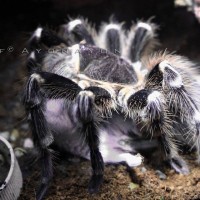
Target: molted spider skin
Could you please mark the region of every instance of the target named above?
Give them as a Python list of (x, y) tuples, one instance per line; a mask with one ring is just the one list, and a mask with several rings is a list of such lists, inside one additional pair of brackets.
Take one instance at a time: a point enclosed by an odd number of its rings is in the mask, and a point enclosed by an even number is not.
[[(123, 24), (112, 22), (108, 24), (103, 24), (98, 34), (88, 25), (84, 26), (84, 20), (76, 19), (62, 26), (58, 36), (52, 32), (41, 28), (37, 29), (30, 40), (30, 46), (33, 50), (28, 59), (27, 65), (30, 75), (24, 93), (24, 103), (29, 115), (35, 144), (41, 153), (42, 169), (42, 181), (36, 196), (36, 200), (43, 199), (53, 176), (51, 149), (51, 144), (55, 143), (59, 148), (91, 160), (92, 170), (92, 176), (90, 180), (88, 189), (90, 193), (98, 192), (103, 180), (104, 163), (123, 163), (128, 167), (141, 165), (142, 157), (134, 154), (145, 149), (158, 149), (156, 160), (158, 165), (167, 159), (171, 166), (179, 173), (188, 174), (189, 170), (185, 161), (179, 156), (176, 140), (180, 140), (190, 143), (188, 138), (192, 138), (191, 144), (195, 144), (199, 154), (199, 99), (200, 95), (197, 89), (199, 87), (198, 76), (195, 69), (192, 69), (193, 64), (182, 57), (164, 54), (155, 55), (145, 62), (141, 62), (147, 51), (155, 42), (155, 24), (139, 22), (126, 33), (123, 29)], [(42, 47), (41, 56), (35, 52), (35, 47)], [(142, 137), (152, 139), (146, 143)], [(187, 132), (182, 132), (182, 127), (187, 127)], [(51, 53), (48, 49), (54, 49)]]

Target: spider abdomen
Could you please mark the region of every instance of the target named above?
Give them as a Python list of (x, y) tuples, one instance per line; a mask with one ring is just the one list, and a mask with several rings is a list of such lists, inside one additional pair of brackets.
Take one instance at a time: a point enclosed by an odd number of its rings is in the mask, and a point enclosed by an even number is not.
[[(81, 134), (81, 129), (83, 125), (78, 119), (77, 112), (77, 104), (72, 105), (72, 104), (65, 107), (65, 101), (62, 99), (59, 100), (47, 100), (45, 108), (44, 113), (49, 126), (53, 132), (55, 140), (54, 142), (60, 149), (78, 156), (88, 159), (90, 159), (89, 148), (85, 142), (84, 138)], [(132, 139), (128, 133), (134, 129), (136, 134), (137, 130), (134, 123), (130, 124), (131, 121), (129, 120), (124, 121), (124, 118), (116, 115), (114, 117), (109, 120), (111, 124), (102, 124), (99, 126), (100, 144), (100, 150), (102, 154), (105, 163), (110, 163), (121, 162), (125, 161), (131, 166), (135, 166), (139, 165), (142, 161), (142, 157), (136, 156), (131, 153), (135, 152), (134, 148), (131, 144)]]

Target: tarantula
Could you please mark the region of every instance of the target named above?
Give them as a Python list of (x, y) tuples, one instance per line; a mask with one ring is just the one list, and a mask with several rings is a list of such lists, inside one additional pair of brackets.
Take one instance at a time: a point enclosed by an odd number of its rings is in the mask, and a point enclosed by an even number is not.
[(128, 31), (123, 30), (123, 24), (112, 22), (108, 24), (103, 24), (98, 34), (83, 19), (76, 19), (61, 27), (59, 35), (47, 29), (39, 27), (34, 33), (29, 41), (31, 52), (28, 58), (27, 64), (29, 75), (24, 92), (24, 101), (31, 125), (34, 142), (41, 154), (42, 168), (42, 181), (36, 196), (37, 200), (43, 199), (53, 175), (51, 149), (51, 144), (56, 143), (60, 148), (91, 160), (92, 170), (92, 176), (89, 183), (89, 192), (94, 193), (98, 191), (103, 180), (104, 162), (111, 162), (115, 163), (124, 161), (131, 166), (138, 166), (142, 161), (142, 157), (134, 154), (139, 151), (140, 143), (134, 147), (134, 136), (143, 136), (154, 140), (159, 151), (155, 162), (167, 160), (178, 173), (188, 174), (189, 170), (186, 163), (179, 155), (176, 141), (182, 141), (196, 146), (199, 156), (200, 96), (198, 74), (193, 63), (180, 56), (158, 53), (153, 56), (149, 56), (144, 63), (141, 59), (147, 56), (155, 43), (155, 35), (156, 26), (149, 22), (139, 22)]

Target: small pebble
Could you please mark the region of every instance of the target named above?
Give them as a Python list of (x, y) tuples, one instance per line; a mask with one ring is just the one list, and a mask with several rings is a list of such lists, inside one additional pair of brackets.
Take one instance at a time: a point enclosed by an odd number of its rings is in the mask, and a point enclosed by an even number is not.
[(169, 174), (174, 174), (175, 172), (172, 168), (169, 172)]
[(191, 182), (191, 183), (194, 187), (198, 182), (197, 182), (193, 179)]
[(186, 185), (188, 186), (191, 186), (192, 183), (189, 181), (189, 183), (188, 181)]
[(167, 177), (164, 173), (159, 170), (156, 170), (155, 172), (157, 176), (158, 174), (158, 177), (162, 180), (166, 180), (167, 178)]
[(13, 129), (10, 136), (10, 140), (11, 142), (15, 142), (19, 137), (19, 131), (17, 129)]
[(23, 144), (24, 148), (33, 148), (34, 146), (33, 142), (31, 138), (26, 138), (24, 141), (24, 146)]
[(21, 129), (25, 131), (29, 130), (29, 124), (27, 123), (25, 123), (21, 125)]
[(178, 186), (177, 188), (178, 190), (182, 190), (183, 188), (183, 186)]
[(174, 186), (170, 186), (171, 191), (174, 191), (175, 187), (174, 189)]
[(23, 156), (24, 155), (24, 151), (23, 151), (20, 149), (15, 149), (15, 156), (18, 158)]
[(7, 141), (9, 138), (10, 133), (7, 131), (3, 131), (5, 132), (0, 132), (0, 136), (4, 137)]
[(131, 191), (139, 187), (139, 185), (134, 183), (130, 183), (128, 187)]
[(169, 192), (174, 191), (175, 187), (174, 189), (174, 186), (167, 186), (166, 188), (166, 192)]
[(144, 173), (148, 170), (144, 167), (142, 167), (141, 170), (142, 173)]

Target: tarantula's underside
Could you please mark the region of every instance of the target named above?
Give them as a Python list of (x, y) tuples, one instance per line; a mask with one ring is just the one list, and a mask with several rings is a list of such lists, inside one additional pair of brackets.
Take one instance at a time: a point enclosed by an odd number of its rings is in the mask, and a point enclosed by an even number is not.
[[(189, 170), (186, 163), (179, 155), (176, 140), (196, 147), (199, 157), (200, 97), (198, 74), (193, 63), (180, 56), (159, 53), (148, 58), (147, 54), (153, 49), (151, 48), (155, 43), (155, 24), (139, 22), (128, 31), (122, 29), (123, 25), (113, 22), (109, 24), (103, 24), (98, 34), (84, 21), (80, 19), (76, 19), (61, 27), (58, 35), (46, 29), (38, 28), (30, 39), (30, 47), (33, 51), (29, 54), (27, 65), (30, 75), (24, 93), (24, 103), (28, 112), (34, 141), (41, 154), (42, 168), (42, 180), (37, 195), (37, 199), (43, 199), (53, 174), (51, 150), (49, 146), (53, 143), (65, 150), (91, 160), (92, 170), (92, 175), (89, 185), (89, 193), (97, 192), (103, 180), (104, 163), (117, 163), (124, 162), (131, 166), (136, 166), (141, 163), (142, 157), (136, 154), (143, 145), (143, 138), (149, 138), (149, 142), (159, 150), (154, 162), (158, 163), (167, 160), (177, 172), (187, 174)], [(141, 61), (146, 57), (146, 62)]]

